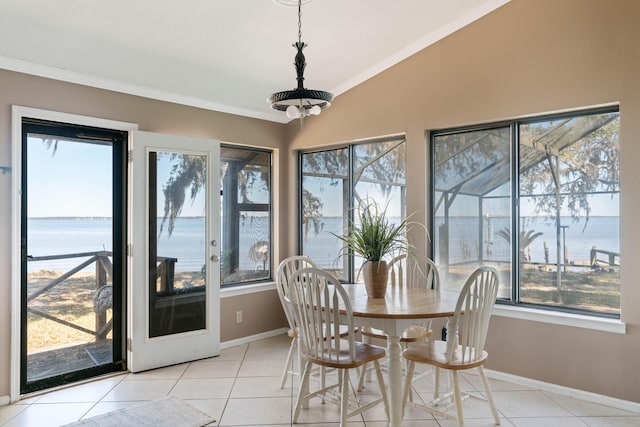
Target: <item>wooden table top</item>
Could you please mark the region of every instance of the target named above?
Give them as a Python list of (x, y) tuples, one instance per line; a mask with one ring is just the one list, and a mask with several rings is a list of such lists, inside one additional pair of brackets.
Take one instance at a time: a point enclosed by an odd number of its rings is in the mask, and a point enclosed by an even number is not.
[(344, 284), (344, 288), (348, 293), (354, 317), (397, 319), (417, 319), (447, 317), (453, 316), (459, 294), (457, 292), (441, 290), (429, 290), (388, 286), (385, 298), (372, 299), (368, 298), (364, 284)]

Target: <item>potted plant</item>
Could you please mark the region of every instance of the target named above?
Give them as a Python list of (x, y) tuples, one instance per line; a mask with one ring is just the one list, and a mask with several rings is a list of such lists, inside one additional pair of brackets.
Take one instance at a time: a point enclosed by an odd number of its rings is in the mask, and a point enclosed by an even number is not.
[(331, 233), (345, 244), (345, 248), (362, 257), (365, 261), (361, 268), (367, 292), (370, 298), (384, 298), (386, 292), (388, 268), (385, 258), (389, 258), (401, 253), (407, 253), (408, 245), (406, 240), (407, 220), (405, 219), (397, 223), (390, 222), (386, 215), (386, 208), (380, 212), (377, 203), (368, 201), (363, 203), (357, 213), (358, 221), (354, 221), (346, 235), (339, 235)]

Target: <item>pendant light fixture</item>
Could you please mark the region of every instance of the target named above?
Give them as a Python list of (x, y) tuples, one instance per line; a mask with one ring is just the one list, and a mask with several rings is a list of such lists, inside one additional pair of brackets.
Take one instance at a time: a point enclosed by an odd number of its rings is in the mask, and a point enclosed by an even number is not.
[(287, 117), (293, 119), (300, 118), (302, 126), (303, 119), (310, 115), (319, 115), (322, 109), (329, 107), (334, 97), (331, 93), (319, 90), (312, 90), (304, 88), (304, 70), (306, 66), (306, 61), (302, 50), (308, 45), (301, 41), (302, 36), (301, 25), (301, 14), (302, 0), (298, 0), (298, 41), (292, 45), (297, 51), (294, 64), (296, 71), (297, 88), (293, 90), (278, 92), (271, 95), (267, 100), (273, 109), (281, 111), (286, 111)]

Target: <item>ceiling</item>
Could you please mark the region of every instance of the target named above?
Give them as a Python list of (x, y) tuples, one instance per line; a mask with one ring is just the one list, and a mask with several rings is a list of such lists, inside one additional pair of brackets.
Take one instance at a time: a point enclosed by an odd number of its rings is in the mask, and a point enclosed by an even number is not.
[[(265, 100), (271, 93), (296, 88), (293, 44), (298, 38), (297, 5), (287, 6), (272, 0), (0, 0), (0, 68), (203, 108), (284, 123), (288, 121), (285, 114), (271, 109)], [(336, 97), (334, 103), (340, 103), (339, 95), (367, 79), (501, 6), (510, 0), (304, 0), (302, 10), (302, 40), (309, 45), (304, 52), (306, 57), (305, 88), (332, 92)]]

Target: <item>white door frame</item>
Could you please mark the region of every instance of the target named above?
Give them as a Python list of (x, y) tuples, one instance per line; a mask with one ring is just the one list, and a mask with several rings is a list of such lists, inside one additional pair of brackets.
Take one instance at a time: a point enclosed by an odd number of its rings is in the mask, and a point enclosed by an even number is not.
[[(133, 133), (132, 160), (129, 164), (129, 241), (133, 246), (128, 258), (127, 313), (127, 366), (131, 373), (218, 355), (220, 351), (220, 206), (220, 156), (219, 141), (214, 140), (137, 131)], [(149, 272), (148, 263), (149, 231), (148, 227), (149, 209), (148, 200), (149, 192), (148, 159), (150, 151), (206, 155), (207, 159), (206, 207), (207, 213), (205, 262), (207, 267), (205, 303), (206, 319), (205, 329), (151, 338), (149, 334)], [(216, 244), (210, 244), (215, 239)]]
[(137, 124), (40, 109), (13, 105), (12, 110), (12, 164), (11, 175), (12, 179), (11, 212), (11, 308), (10, 392), (10, 402), (17, 402), (20, 398), (20, 364), (21, 292), (21, 280), (20, 276), (21, 266), (20, 251), (22, 203), (22, 124), (23, 118), (33, 118), (124, 131), (129, 131), (129, 146), (131, 143), (132, 131), (139, 129)]

